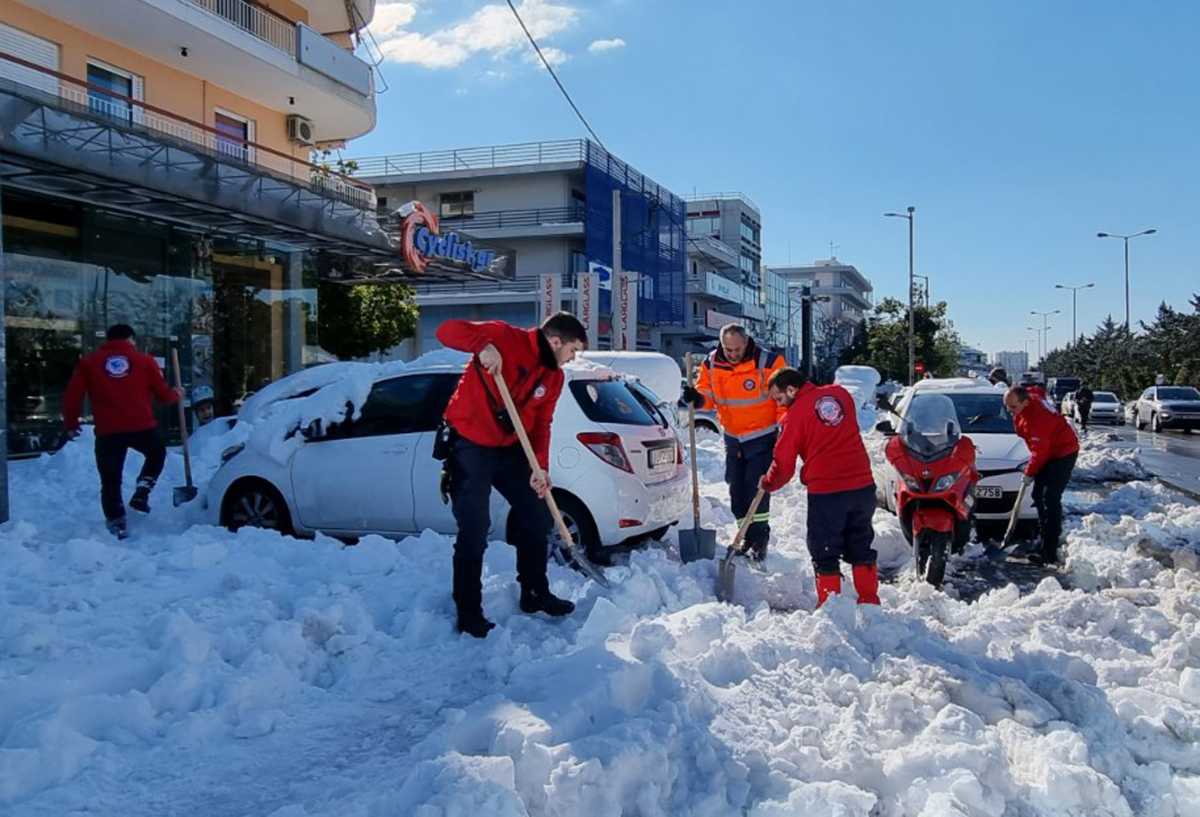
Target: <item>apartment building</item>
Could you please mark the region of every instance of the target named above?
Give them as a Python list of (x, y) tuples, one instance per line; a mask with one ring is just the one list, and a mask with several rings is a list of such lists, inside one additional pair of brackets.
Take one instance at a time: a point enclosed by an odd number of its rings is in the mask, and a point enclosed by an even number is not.
[(374, 0), (0, 0), (0, 193), (6, 356), (3, 377), (8, 453), (35, 454), (60, 445), (62, 394), (76, 359), (99, 345), (108, 324), (132, 323), (143, 348), (166, 364), (173, 346), (180, 352), (185, 389), (212, 389), (219, 411), (231, 411), (243, 396), (316, 356), (317, 278), (394, 261), (396, 254), (378, 223), (371, 188), (310, 160), (318, 143), (338, 145), (372, 130), (376, 117), (372, 66), (354, 54), (357, 34), (373, 16)]
[(685, 264), (685, 205), (679, 197), (590, 140), (563, 140), (357, 158), (357, 178), (372, 185), (377, 193), (381, 219), (397, 230), (399, 211), (416, 201), (437, 218), (440, 229), (489, 247), (508, 259), (503, 280), (421, 284), (416, 287), (420, 318), (416, 336), (392, 353), (406, 360), (439, 346), (434, 332), (446, 318), (497, 319), (532, 326), (538, 315), (538, 282), (544, 273), (561, 275), (561, 307), (574, 309), (577, 273), (600, 272), (599, 336), (594, 345), (607, 346), (611, 335), (613, 240), (613, 191), (620, 192), (622, 269), (638, 273), (638, 348), (659, 349), (664, 333), (683, 323)]
[(814, 352), (818, 368), (837, 359), (841, 353), (853, 340), (856, 329), (865, 321), (867, 312), (874, 308), (872, 283), (857, 268), (831, 257), (806, 266), (774, 266), (769, 269), (788, 281), (791, 287), (809, 287), (811, 295), (820, 302), (821, 334), (820, 348)]
[(1029, 354), (1025, 351), (999, 351), (991, 354), (991, 366), (1004, 368), (1012, 378), (1016, 378), (1029, 369)]

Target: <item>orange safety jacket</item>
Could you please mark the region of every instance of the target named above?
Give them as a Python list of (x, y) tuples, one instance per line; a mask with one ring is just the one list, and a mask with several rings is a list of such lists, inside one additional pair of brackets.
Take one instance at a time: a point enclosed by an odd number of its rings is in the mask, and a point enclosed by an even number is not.
[(720, 346), (707, 356), (702, 364), (695, 388), (705, 397), (705, 408), (715, 408), (725, 435), (742, 443), (774, 433), (785, 411), (768, 397), (768, 383), (770, 376), (785, 365), (782, 356), (759, 348), (750, 340), (743, 358), (738, 364), (730, 364)]

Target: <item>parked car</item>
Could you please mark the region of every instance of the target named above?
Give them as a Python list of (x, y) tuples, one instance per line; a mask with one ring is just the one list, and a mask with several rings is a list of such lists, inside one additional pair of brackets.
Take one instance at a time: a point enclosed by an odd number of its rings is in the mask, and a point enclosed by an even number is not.
[(1134, 423), (1137, 429), (1142, 431), (1147, 425), (1157, 433), (1170, 428), (1179, 428), (1189, 431), (1200, 428), (1200, 391), (1191, 386), (1152, 386), (1144, 391), (1135, 405)]
[(1060, 413), (1065, 417), (1076, 417), (1077, 411), (1077, 407), (1075, 399), (1075, 392), (1072, 391), (1063, 396), (1060, 405)]
[[(303, 442), (282, 458), (251, 439), (226, 451), (204, 497), (210, 521), (228, 527), (259, 526), (308, 537), (320, 531), (343, 539), (374, 533), (395, 537), (430, 529), (450, 536), (457, 530), (453, 515), (440, 494), (440, 465), (431, 457), (435, 431), (464, 368), (461, 359), (438, 361), (378, 368), (358, 418), (305, 430)], [(566, 381), (555, 411), (550, 454), (552, 489), (574, 538), (594, 554), (603, 547), (634, 543), (648, 536), (660, 537), (688, 511), (689, 485), (681, 445), (666, 416), (655, 405), (662, 401), (642, 384), (603, 367), (585, 363), (565, 366)], [(361, 363), (335, 363), (291, 375), (259, 392), (238, 418), (251, 424), (288, 409), (285, 402), (320, 397), (320, 392), (368, 372)], [(495, 493), (492, 498), (492, 537), (509, 539), (509, 505)]]
[[(1124, 425), (1126, 421), (1124, 409), (1115, 393), (1108, 391), (1095, 391), (1089, 417), (1089, 423), (1098, 424)], [(1068, 416), (1073, 417), (1078, 423), (1082, 419), (1077, 405), (1072, 401), (1071, 412)]]
[[(921, 380), (908, 390), (898, 404), (893, 418), (882, 422), (876, 427), (885, 433), (893, 433), (903, 419), (913, 399), (921, 394), (945, 394), (953, 402), (963, 434), (975, 444), (980, 478), (974, 490), (973, 511), (977, 523), (991, 523), (995, 526), (1009, 519), (1023, 476), (1022, 470), (1030, 456), (1026, 444), (1015, 433), (1012, 418), (1003, 404), (1004, 394), (985, 381), (971, 378)], [(885, 462), (873, 462), (880, 506), (896, 512), (896, 487), (900, 476), (892, 464)], [(1021, 521), (1036, 520), (1037, 514), (1028, 491), (1019, 513)]]

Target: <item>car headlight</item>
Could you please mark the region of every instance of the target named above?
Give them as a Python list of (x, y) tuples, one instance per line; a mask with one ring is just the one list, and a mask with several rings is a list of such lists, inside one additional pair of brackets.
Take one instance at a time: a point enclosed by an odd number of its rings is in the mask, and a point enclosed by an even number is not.
[(902, 477), (907, 487), (911, 490), (917, 492), (924, 492), (924, 487), (920, 481), (910, 475), (904, 474)]
[(937, 479), (933, 486), (933, 492), (936, 493), (947, 490), (956, 483), (960, 476), (958, 472), (944, 475)]
[(222, 466), (235, 456), (245, 448), (245, 443), (239, 443), (227, 448), (221, 453), (220, 458)]

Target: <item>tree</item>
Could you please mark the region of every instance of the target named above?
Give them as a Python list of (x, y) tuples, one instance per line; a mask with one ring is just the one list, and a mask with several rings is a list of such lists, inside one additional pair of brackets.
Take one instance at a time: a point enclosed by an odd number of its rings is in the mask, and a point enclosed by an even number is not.
[(419, 312), (411, 288), (398, 283), (368, 283), (346, 284), (323, 280), (319, 286), (318, 337), (322, 347), (342, 360), (361, 358), (391, 349), (415, 333)]
[[(877, 306), (843, 356), (842, 363), (871, 366), (880, 372), (881, 378), (906, 382), (908, 375), (908, 307), (897, 299), (885, 298)], [(956, 375), (961, 342), (952, 324), (946, 317), (947, 305), (944, 301), (930, 307), (917, 305), (914, 314), (915, 342), (916, 358), (924, 364), (926, 370), (935, 376), (946, 377)]]

